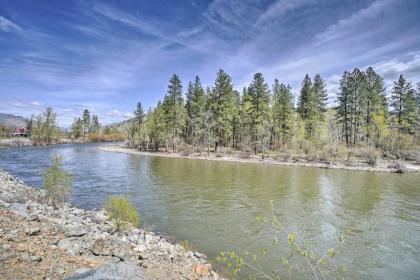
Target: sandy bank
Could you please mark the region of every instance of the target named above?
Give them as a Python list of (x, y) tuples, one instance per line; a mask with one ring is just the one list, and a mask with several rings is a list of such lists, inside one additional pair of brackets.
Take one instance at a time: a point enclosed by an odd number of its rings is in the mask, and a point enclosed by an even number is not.
[(211, 154), (210, 156), (197, 154), (187, 155), (183, 155), (174, 153), (156, 152), (149, 152), (141, 151), (121, 146), (105, 146), (96, 148), (101, 151), (114, 152), (152, 156), (193, 159), (202, 160), (223, 161), (245, 163), (254, 163), (289, 166), (310, 167), (333, 169), (340, 169), (358, 171), (392, 172), (396, 173), (411, 172), (420, 172), (420, 165), (416, 165), (403, 162), (395, 162), (380, 160), (378, 160), (376, 167), (368, 166), (369, 165), (360, 162), (356, 162), (351, 165), (347, 165), (340, 162), (317, 162), (291, 161), (278, 161), (271, 158), (261, 159), (261, 157), (252, 156), (246, 159), (241, 158), (237, 155), (228, 155), (218, 156)]

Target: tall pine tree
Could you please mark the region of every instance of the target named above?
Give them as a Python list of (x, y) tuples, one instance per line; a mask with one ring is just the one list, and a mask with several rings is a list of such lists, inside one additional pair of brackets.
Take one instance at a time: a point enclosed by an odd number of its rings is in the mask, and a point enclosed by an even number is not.
[(278, 79), (275, 78), (273, 88), (273, 109), (272, 107), (273, 115), (273, 125), (275, 136), (277, 136), (281, 142), (283, 147), (285, 146), (285, 143), (290, 141), (292, 134), (294, 114), (293, 97), (291, 91), (291, 87), (279, 83)]
[(163, 103), (165, 123), (168, 137), (167, 142), (171, 141), (172, 147), (172, 151), (175, 152), (177, 151), (177, 144), (178, 138), (183, 129), (184, 125), (184, 102), (182, 94), (182, 85), (181, 81), (178, 76), (174, 74), (169, 82), (167, 94), (165, 95)]
[(209, 95), (209, 107), (212, 118), (213, 125), (213, 129), (215, 144), (215, 151), (217, 151), (218, 147), (227, 144), (232, 134), (232, 118), (234, 103), (234, 96), (233, 87), (232, 83), (231, 78), (227, 73), (220, 69), (217, 74), (215, 85), (212, 89)]
[(262, 73), (256, 73), (253, 80), (250, 85), (248, 89), (248, 93), (246, 97), (246, 101), (249, 105), (247, 107), (247, 114), (249, 115), (251, 122), (250, 124), (251, 138), (254, 148), (255, 155), (258, 150), (258, 146), (260, 146), (262, 151), (264, 151), (265, 144), (266, 144), (268, 128), (269, 128), (270, 110), (269, 111), (270, 93), (267, 83), (265, 83)]
[(200, 78), (196, 76), (194, 84), (190, 82), (188, 88), (186, 99), (187, 133), (187, 141), (194, 146), (203, 140), (203, 116), (205, 109), (206, 102), (205, 97), (205, 92), (201, 85)]

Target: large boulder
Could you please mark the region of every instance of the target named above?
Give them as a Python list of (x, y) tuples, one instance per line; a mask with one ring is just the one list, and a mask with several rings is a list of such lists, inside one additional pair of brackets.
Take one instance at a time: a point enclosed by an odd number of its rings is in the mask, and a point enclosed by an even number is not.
[(144, 269), (131, 262), (119, 262), (117, 263), (113, 263), (107, 264), (95, 270), (90, 270), (77, 275), (66, 278), (64, 280), (127, 280), (131, 279), (136, 280), (147, 280)]

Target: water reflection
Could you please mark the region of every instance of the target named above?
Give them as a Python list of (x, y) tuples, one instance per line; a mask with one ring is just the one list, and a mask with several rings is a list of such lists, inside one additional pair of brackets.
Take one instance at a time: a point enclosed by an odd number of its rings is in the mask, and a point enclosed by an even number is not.
[[(153, 225), (155, 230), (168, 233), (179, 239), (187, 239), (211, 257), (216, 256), (220, 250), (229, 250), (241, 248), (256, 250), (266, 246), (273, 239), (273, 232), (256, 221), (255, 217), (262, 214), (268, 214), (269, 200), (275, 200), (275, 213), (282, 222), (284, 233), (305, 229), (305, 237), (313, 241), (318, 248), (325, 249), (330, 245), (337, 231), (346, 226), (351, 226), (354, 233), (348, 237), (348, 243), (342, 250), (340, 260), (352, 268), (352, 275), (346, 278), (363, 279), (413, 279), (420, 275), (420, 257), (417, 249), (420, 245), (420, 193), (418, 188), (419, 174), (393, 174), (276, 166), (141, 156), (114, 153), (100, 152), (92, 145), (64, 145), (58, 146), (0, 150), (0, 166), (32, 185), (39, 187), (42, 183), (40, 174), (45, 167), (49, 165), (51, 156), (57, 152), (65, 157), (65, 167), (74, 175), (73, 203), (78, 206), (91, 209), (100, 207), (110, 194), (131, 194), (130, 198), (140, 212), (143, 224)], [(274, 266), (274, 260), (267, 258), (265, 262)], [(268, 257), (278, 257), (277, 251)]]

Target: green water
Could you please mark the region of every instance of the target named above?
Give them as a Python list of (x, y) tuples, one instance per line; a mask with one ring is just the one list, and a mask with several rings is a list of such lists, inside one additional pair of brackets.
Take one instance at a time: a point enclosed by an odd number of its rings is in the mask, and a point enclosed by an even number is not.
[[(295, 232), (314, 243), (314, 248), (322, 252), (335, 243), (335, 234), (346, 226), (352, 229), (338, 255), (338, 263), (347, 267), (346, 279), (420, 279), (420, 174), (396, 174), (266, 165), (142, 156), (98, 151), (95, 145), (65, 145), (47, 147), (0, 150), (0, 167), (9, 171), (31, 185), (41, 186), (40, 172), (47, 165), (52, 154), (58, 152), (65, 157), (65, 165), (75, 177), (72, 200), (75, 205), (85, 208), (100, 207), (108, 195), (129, 193), (142, 218), (142, 223), (152, 226), (154, 230), (167, 233), (178, 240), (188, 240), (200, 251), (206, 253), (211, 260), (222, 250), (247, 250), (254, 252), (271, 244), (274, 234), (270, 228), (256, 221), (256, 216), (269, 214), (269, 201), (274, 200), (275, 212), (282, 224), (280, 246), (265, 257), (260, 257), (261, 265), (269, 271), (278, 267), (278, 259), (287, 252), (285, 239), (288, 232)], [(306, 273), (293, 274), (292, 279), (307, 277)]]

